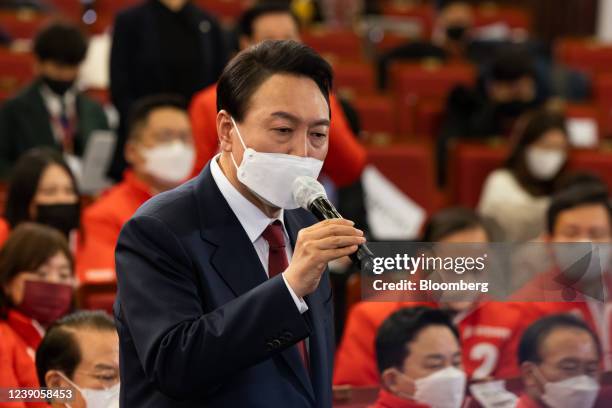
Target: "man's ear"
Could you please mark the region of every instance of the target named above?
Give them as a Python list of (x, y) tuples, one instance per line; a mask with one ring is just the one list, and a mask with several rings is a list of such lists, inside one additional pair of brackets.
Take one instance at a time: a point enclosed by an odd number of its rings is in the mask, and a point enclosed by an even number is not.
[(70, 387), (70, 383), (69, 385), (64, 378), (60, 375), (58, 371), (54, 370), (49, 370), (45, 375), (45, 383), (48, 388), (65, 388)]
[(529, 388), (538, 387), (539, 382), (534, 371), (536, 370), (535, 363), (526, 361), (522, 363), (520, 367), (521, 375), (525, 388)]
[(221, 151), (230, 152), (232, 151), (232, 141), (231, 132), (233, 128), (233, 123), (232, 123), (230, 114), (224, 110), (220, 110), (217, 115), (216, 121), (218, 138), (219, 138), (219, 145)]

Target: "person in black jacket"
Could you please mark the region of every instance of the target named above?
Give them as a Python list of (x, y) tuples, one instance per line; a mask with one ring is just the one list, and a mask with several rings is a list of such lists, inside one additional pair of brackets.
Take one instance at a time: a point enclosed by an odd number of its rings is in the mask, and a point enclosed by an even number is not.
[(123, 154), (125, 121), (133, 101), (152, 94), (165, 93), (179, 94), (189, 101), (194, 93), (211, 84), (216, 82), (227, 60), (227, 55), (221, 29), (216, 19), (187, 0), (147, 0), (141, 4), (119, 13), (115, 21), (111, 54), (110, 79), (111, 100), (120, 114), (119, 140), (117, 144), (115, 158), (110, 172), (112, 177), (119, 178), (125, 165)]

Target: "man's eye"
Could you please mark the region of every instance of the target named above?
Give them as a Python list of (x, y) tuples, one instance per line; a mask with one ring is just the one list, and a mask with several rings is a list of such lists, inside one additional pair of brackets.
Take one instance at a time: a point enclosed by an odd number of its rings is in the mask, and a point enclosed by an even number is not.
[(277, 132), (284, 133), (288, 133), (292, 132), (292, 129), (290, 128), (279, 128), (275, 129)]
[(324, 133), (313, 133), (311, 134), (317, 138), (325, 138), (327, 135)]

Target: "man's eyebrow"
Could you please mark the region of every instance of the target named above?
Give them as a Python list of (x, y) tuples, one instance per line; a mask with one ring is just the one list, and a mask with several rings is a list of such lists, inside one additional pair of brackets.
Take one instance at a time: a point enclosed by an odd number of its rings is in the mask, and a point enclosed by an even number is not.
[[(294, 123), (298, 123), (302, 121), (296, 116), (288, 112), (282, 111), (277, 111), (272, 113), (271, 112), (271, 116), (280, 118), (288, 120)], [(309, 127), (324, 126), (330, 126), (330, 120), (325, 118), (323, 119), (319, 119), (314, 121), (309, 124)]]

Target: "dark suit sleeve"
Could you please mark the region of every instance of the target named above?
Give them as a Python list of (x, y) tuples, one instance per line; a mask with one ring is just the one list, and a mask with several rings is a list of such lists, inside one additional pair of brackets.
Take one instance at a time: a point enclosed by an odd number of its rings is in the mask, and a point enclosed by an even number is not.
[[(205, 264), (199, 269), (193, 267), (180, 242), (162, 221), (149, 216), (139, 216), (128, 222), (121, 233), (116, 250), (120, 310), (116, 311), (128, 330), (147, 378), (156, 384), (163, 393), (176, 398), (192, 397), (213, 392), (221, 382), (243, 369), (263, 361), (310, 334), (310, 327), (299, 313), (281, 276), (273, 278), (214, 310), (204, 310), (202, 305), (207, 303), (199, 295), (197, 273), (217, 274)], [(276, 348), (271, 347), (271, 340), (288, 332), (293, 334), (293, 341)]]

